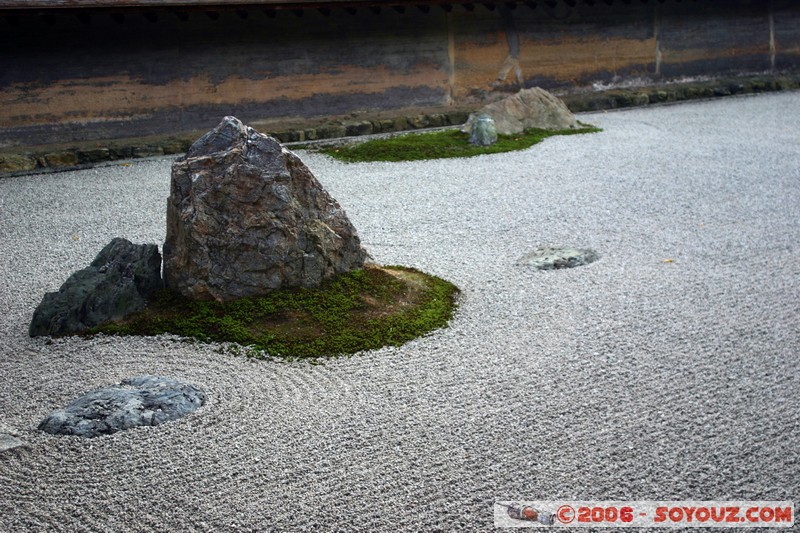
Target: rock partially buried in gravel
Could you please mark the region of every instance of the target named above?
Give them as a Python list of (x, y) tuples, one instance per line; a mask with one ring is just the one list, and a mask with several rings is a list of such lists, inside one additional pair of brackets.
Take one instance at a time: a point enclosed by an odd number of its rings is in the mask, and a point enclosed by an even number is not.
[(23, 446), (24, 444), (22, 441), (13, 436), (9, 434), (0, 433), (0, 453), (16, 448)]
[(161, 273), (161, 257), (155, 244), (135, 245), (123, 238), (115, 238), (103, 249), (89, 266), (72, 274), (61, 287), (58, 292), (46, 293), (33, 315), (29, 330), (29, 336), (54, 335), (63, 335), (83, 332), (92, 327), (114, 320), (119, 320), (145, 308), (147, 299), (162, 286)]
[(26, 444), (18, 438), (11, 429), (0, 423), (0, 453), (20, 447), (24, 446)]
[(357, 232), (340, 206), (324, 189), (302, 161), (273, 138), (259, 133), (233, 117), (225, 117), (218, 126), (193, 144), (185, 156), (174, 163), (167, 213), (167, 235), (164, 247), (164, 273), (166, 285), (191, 298), (228, 301), (242, 297), (263, 295), (276, 289), (301, 286), (316, 287), (325, 279), (362, 267), (367, 254), (361, 246)]
[(64, 409), (53, 412), (39, 424), (38, 429), (52, 434), (75, 435), (89, 438), (112, 433), (140, 426), (155, 426), (184, 416), (194, 411), (204, 404), (206, 399), (205, 393), (197, 387), (189, 383), (170, 378), (151, 376), (140, 376), (123, 380), (120, 384), (93, 391), (75, 400)]
[(564, 247), (554, 247), (544, 246), (536, 249), (520, 258), (518, 264), (524, 266), (531, 267), (538, 270), (547, 270), (569, 268), (585, 265), (594, 262), (600, 257), (596, 252), (590, 249), (580, 249)]
[(581, 127), (576, 118), (569, 110), (564, 102), (550, 93), (540, 88), (523, 89), (516, 94), (495, 102), (488, 104), (476, 112), (471, 114), (461, 131), (466, 132), (471, 131), (472, 125), (482, 115), (489, 115), (495, 122), (497, 133), (506, 135), (520, 133), (528, 129), (534, 128), (552, 130), (574, 129)]

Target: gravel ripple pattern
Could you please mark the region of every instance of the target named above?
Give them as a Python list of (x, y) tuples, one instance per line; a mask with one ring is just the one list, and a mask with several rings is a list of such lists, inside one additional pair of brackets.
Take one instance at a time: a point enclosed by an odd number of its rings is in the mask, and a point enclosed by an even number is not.
[[(163, 243), (171, 158), (162, 158), (80, 171), (0, 180), (0, 422), (27, 444), (0, 454), (0, 531), (148, 531), (489, 530), (495, 500), (800, 500), (800, 124), (800, 92), (587, 115), (580, 118), (604, 128), (603, 133), (551, 138), (525, 151), (459, 160), (401, 163), (343, 164), (314, 153), (300, 153), (317, 177), (347, 211), (368, 250), (379, 263), (412, 266), (453, 281), (462, 289), (459, 309), (449, 327), (404, 345), (322, 362), (257, 361), (218, 353), (218, 346), (184, 342), (175, 337), (30, 339), (26, 327), (44, 292), (56, 290), (71, 272), (84, 267), (116, 235), (138, 243)], [(188, 417), (153, 428), (139, 428), (94, 439), (43, 434), (35, 427), (49, 413), (87, 391), (141, 374), (162, 375), (195, 383), (207, 392), (207, 403)], [(574, 269), (538, 272), (516, 265), (522, 255), (545, 244), (591, 248), (601, 254), (599, 261)]]

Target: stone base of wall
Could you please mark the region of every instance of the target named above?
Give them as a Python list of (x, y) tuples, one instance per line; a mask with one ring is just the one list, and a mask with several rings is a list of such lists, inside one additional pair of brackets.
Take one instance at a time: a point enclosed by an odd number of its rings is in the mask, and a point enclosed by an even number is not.
[[(170, 135), (80, 143), (67, 146), (59, 145), (20, 148), (0, 154), (0, 177), (85, 168), (114, 161), (120, 161), (184, 153), (204, 132), (181, 132)], [(684, 81), (634, 87), (611, 88), (589, 92), (575, 92), (558, 94), (573, 112), (579, 113), (728, 96), (800, 89), (800, 72), (785, 72), (778, 74), (767, 74), (698, 81)], [(260, 131), (271, 134), (284, 143), (299, 143), (385, 133), (462, 125), (470, 112), (481, 105), (475, 104), (472, 108), (411, 110), (408, 114), (393, 116), (360, 116), (356, 114), (322, 123), (318, 121), (298, 121), (292, 122), (256, 121), (251, 124)], [(480, 96), (485, 101), (499, 99), (512, 91), (508, 87)]]

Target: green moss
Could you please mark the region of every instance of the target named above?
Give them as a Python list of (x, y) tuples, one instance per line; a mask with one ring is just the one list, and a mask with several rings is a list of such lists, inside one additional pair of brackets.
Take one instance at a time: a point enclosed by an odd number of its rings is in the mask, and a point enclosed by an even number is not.
[(131, 335), (154, 335), (170, 333), (203, 341), (231, 342), (251, 347), (256, 355), (271, 355), (301, 357), (348, 354), (389, 345), (399, 345), (447, 324), (454, 310), (457, 288), (445, 280), (403, 267), (369, 267), (330, 279), (320, 287), (276, 291), (264, 297), (243, 298), (226, 304), (213, 301), (193, 301), (168, 290), (161, 291), (144, 312), (131, 316), (122, 323), (110, 323), (93, 329), (92, 333)]
[(390, 138), (377, 139), (353, 145), (321, 149), (322, 152), (337, 159), (348, 162), (390, 161), (392, 162), (474, 156), (482, 154), (491, 154), (525, 149), (551, 136), (600, 132), (600, 128), (584, 125), (582, 129), (553, 130), (531, 129), (516, 135), (499, 135), (497, 143), (487, 147), (470, 145), (469, 135), (458, 130), (447, 130), (424, 133), (408, 134)]

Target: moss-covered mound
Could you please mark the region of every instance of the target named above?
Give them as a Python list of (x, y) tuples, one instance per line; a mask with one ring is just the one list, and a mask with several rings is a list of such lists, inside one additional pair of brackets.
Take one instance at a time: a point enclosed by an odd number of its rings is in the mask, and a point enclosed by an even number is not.
[(370, 266), (326, 281), (321, 287), (276, 291), (264, 297), (245, 298), (229, 303), (190, 300), (168, 290), (161, 291), (145, 311), (127, 318), (124, 322), (107, 324), (93, 329), (93, 333), (133, 335), (154, 335), (170, 333), (204, 341), (233, 342), (254, 348), (254, 354), (300, 357), (346, 354), (400, 344), (446, 325), (453, 313), (458, 288), (444, 280), (409, 268)]
[(320, 151), (337, 159), (348, 162), (388, 161), (392, 162), (475, 156), (479, 155), (506, 152), (525, 149), (551, 136), (599, 132), (600, 128), (586, 125), (581, 129), (554, 130), (531, 129), (517, 135), (499, 135), (497, 143), (489, 146), (476, 146), (469, 143), (469, 134), (453, 129), (425, 133), (409, 134), (389, 138), (377, 139), (352, 145), (325, 148)]

